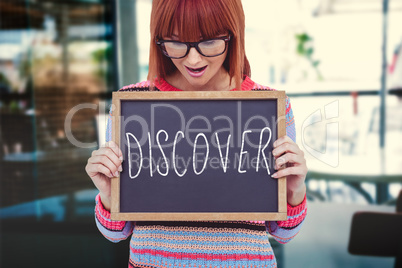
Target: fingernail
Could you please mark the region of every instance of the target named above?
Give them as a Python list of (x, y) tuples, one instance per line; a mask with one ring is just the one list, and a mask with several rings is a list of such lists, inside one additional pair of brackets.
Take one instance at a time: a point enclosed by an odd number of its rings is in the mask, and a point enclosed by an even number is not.
[(119, 158), (122, 163), (123, 160), (123, 156), (120, 156)]
[(277, 178), (278, 174), (277, 176), (277, 173), (275, 173), (271, 175), (271, 177), (276, 178)]
[(284, 164), (284, 162), (285, 162), (283, 158), (278, 158), (276, 162), (278, 166), (280, 166)]
[(119, 172), (123, 171), (122, 170), (122, 166), (119, 166), (118, 169)]
[(274, 150), (272, 152), (275, 157), (277, 153), (277, 152), (278, 151)]
[(115, 173), (116, 178), (117, 177), (119, 176), (119, 172), (117, 170)]

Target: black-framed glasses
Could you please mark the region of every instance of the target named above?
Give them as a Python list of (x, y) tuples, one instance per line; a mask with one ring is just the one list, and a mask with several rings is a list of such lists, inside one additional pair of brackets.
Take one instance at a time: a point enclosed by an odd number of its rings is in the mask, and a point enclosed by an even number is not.
[(230, 35), (228, 36), (219, 37), (211, 39), (204, 40), (197, 42), (183, 42), (171, 40), (156, 40), (156, 43), (160, 48), (164, 55), (170, 58), (177, 59), (183, 58), (187, 56), (191, 48), (194, 47), (202, 56), (209, 57), (215, 57), (221, 55), (225, 52), (227, 48), (227, 44), (230, 40)]

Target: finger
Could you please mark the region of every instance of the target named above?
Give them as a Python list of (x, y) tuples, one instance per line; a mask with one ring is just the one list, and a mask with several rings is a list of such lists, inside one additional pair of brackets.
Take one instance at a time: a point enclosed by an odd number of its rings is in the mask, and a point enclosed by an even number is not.
[(305, 160), (303, 156), (296, 154), (290, 153), (286, 153), (275, 160), (275, 169), (279, 169), (284, 165), (287, 163), (291, 163), (295, 165), (303, 165), (305, 164)]
[(107, 177), (111, 178), (114, 177), (110, 169), (103, 165), (99, 163), (97, 164), (88, 164), (86, 169), (88, 174), (91, 178), (95, 178), (99, 173), (103, 174)]
[(101, 148), (94, 153), (93, 153), (92, 157), (99, 156), (103, 156), (103, 155), (108, 157), (117, 167), (121, 165), (122, 159), (118, 157), (113, 149), (109, 147), (103, 147), (105, 148)]
[[(119, 154), (120, 149), (117, 147), (110, 147), (105, 151), (105, 155), (111, 159), (117, 166), (120, 166), (123, 159), (122, 158), (121, 154)], [(117, 154), (116, 152), (117, 150)]]
[(284, 136), (283, 136), (279, 138), (275, 141), (273, 145), (274, 147), (275, 148), (279, 146), (284, 143), (292, 143), (294, 142), (291, 138), (286, 135)]
[(290, 152), (296, 154), (302, 154), (297, 144), (292, 141), (293, 142), (286, 142), (281, 144), (272, 151), (273, 155), (277, 158), (283, 154), (286, 153)]
[(100, 150), (106, 148), (110, 148), (118, 157), (122, 162), (123, 158), (122, 152), (117, 144), (113, 141), (110, 141), (102, 145), (99, 149)]
[(123, 161), (123, 157), (122, 152), (117, 144), (113, 141), (108, 141), (110, 142), (106, 143), (106, 147), (107, 147), (111, 148), (121, 161), (122, 159)]
[(111, 140), (107, 142), (102, 145), (101, 147), (118, 147), (118, 145), (113, 141)]
[(282, 169), (275, 173), (270, 176), (274, 178), (278, 178), (285, 177), (291, 175), (302, 175), (304, 176), (307, 172), (305, 167), (303, 166), (291, 166), (293, 167), (289, 167)]
[(118, 171), (121, 171), (122, 169), (120, 163), (116, 164), (107, 156), (105, 155), (99, 155), (91, 157), (88, 161), (89, 163), (95, 165), (100, 164), (108, 168), (110, 171), (114, 176), (119, 176)]

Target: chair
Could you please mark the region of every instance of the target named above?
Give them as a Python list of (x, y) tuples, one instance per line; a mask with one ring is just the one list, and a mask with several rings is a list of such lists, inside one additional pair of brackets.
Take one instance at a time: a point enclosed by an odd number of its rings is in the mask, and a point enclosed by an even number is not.
[(353, 215), (348, 249), (349, 253), (358, 255), (395, 257), (395, 268), (402, 267), (402, 192), (401, 190), (396, 203), (396, 213), (364, 212), (357, 212)]

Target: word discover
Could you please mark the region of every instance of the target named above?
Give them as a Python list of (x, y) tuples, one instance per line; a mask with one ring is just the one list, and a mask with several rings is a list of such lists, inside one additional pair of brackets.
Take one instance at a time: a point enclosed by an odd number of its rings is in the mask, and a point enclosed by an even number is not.
[[(160, 129), (155, 135), (158, 150), (162, 157), (162, 164), (154, 164), (153, 157), (153, 145), (151, 141), (151, 136), (150, 132), (147, 132), (148, 142), (149, 166), (150, 176), (152, 177), (155, 171), (152, 165), (156, 165), (156, 172), (162, 176), (168, 176), (170, 166), (179, 177), (183, 177), (188, 171), (187, 167), (181, 170), (178, 169), (176, 158), (178, 157), (176, 154), (176, 148), (179, 140), (185, 138), (185, 135), (183, 131), (177, 131), (174, 137), (172, 149), (172, 161), (168, 161), (166, 151), (162, 148), (164, 147), (161, 143), (161, 138), (163, 138), (166, 143), (170, 137), (165, 129)], [(125, 132), (126, 144), (128, 148), (128, 155), (129, 177), (132, 179), (136, 178), (140, 175), (141, 171), (145, 167), (143, 163), (145, 158), (142, 147), (138, 139), (133, 133)], [(209, 157), (210, 149), (209, 141), (204, 133), (200, 132), (195, 137), (192, 147), (192, 167), (194, 174), (199, 175), (203, 173), (206, 168)], [(270, 175), (268, 160), (269, 159), (265, 151), (271, 141), (272, 136), (272, 132), (269, 127), (265, 127), (260, 130), (258, 147), (256, 160), (255, 171), (258, 172), (260, 164), (260, 159), (262, 158), (261, 162), (267, 171), (268, 175)], [(228, 168), (230, 144), (232, 140), (232, 135), (228, 134), (225, 144), (227, 145), (222, 148), (218, 132), (214, 132), (217, 144), (217, 149), (219, 153), (220, 166), (225, 174)], [(242, 165), (243, 159), (249, 152), (245, 150), (244, 146), (246, 135), (250, 134), (254, 131), (249, 129), (242, 132), (241, 146), (239, 149), (239, 159), (237, 169), (237, 173), (246, 173), (246, 171)], [(201, 168), (197, 168), (197, 164), (196, 157), (199, 153), (201, 146), (197, 146), (203, 138), (206, 150), (203, 150), (205, 155)], [(135, 169), (132, 164), (134, 161), (132, 152), (133, 148), (138, 148), (139, 155), (139, 159), (138, 169), (135, 174)], [(267, 140), (263, 142), (264, 132), (266, 137), (268, 136)]]

